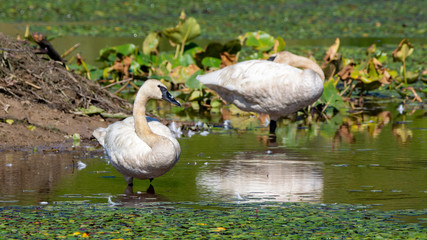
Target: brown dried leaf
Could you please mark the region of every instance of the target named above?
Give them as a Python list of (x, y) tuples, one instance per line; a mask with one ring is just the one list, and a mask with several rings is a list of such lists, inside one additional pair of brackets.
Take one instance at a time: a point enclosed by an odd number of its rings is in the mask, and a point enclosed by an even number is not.
[(126, 66), (130, 66), (132, 62), (132, 58), (128, 56), (125, 56), (123, 59), (123, 64)]
[(123, 74), (125, 78), (128, 78), (129, 76), (129, 69), (132, 62), (132, 58), (127, 56), (126, 56), (121, 60), (116, 60), (111, 68), (111, 70), (114, 70)]
[(83, 64), (84, 63), (84, 59), (78, 52), (76, 55), (76, 62), (78, 66), (79, 64), (79, 66)]
[(123, 58), (123, 62), (122, 60), (124, 67), (124, 72), (123, 72), (125, 76), (125, 78), (128, 78), (129, 76), (129, 69), (132, 63), (132, 58), (128, 56), (126, 56)]
[(351, 72), (352, 72), (355, 65), (353, 62), (351, 62), (343, 68), (339, 73), (338, 71), (338, 75), (342, 80), (346, 80), (350, 78), (351, 76)]
[(383, 84), (389, 84), (393, 81), (392, 76), (387, 72), (389, 71), (385, 70), (382, 64), (378, 59), (374, 58), (371, 59), (371, 60), (374, 65), (375, 68), (378, 73), (382, 75), (382, 76), (383, 77), (379, 78), (379, 82), (380, 82)]
[(335, 43), (329, 47), (324, 58), (324, 62), (329, 62), (336, 59), (336, 55), (338, 51), (340, 44), (340, 39), (338, 38), (336, 38)]
[(224, 52), (220, 54), (221, 59), (221, 63), (220, 68), (221, 68), (232, 65), (235, 63), (236, 59), (236, 55), (234, 54), (229, 54), (228, 52)]
[(372, 62), (374, 65), (377, 71), (381, 72), (382, 70), (383, 72), (383, 67), (381, 62), (377, 59), (376, 58), (372, 58)]
[(386, 71), (383, 72), (383, 77), (378, 80), (383, 84), (390, 84), (393, 80), (390, 74)]
[(116, 60), (111, 68), (111, 69), (116, 71), (121, 72), (123, 73), (124, 69), (124, 67), (121, 61), (120, 60)]
[(191, 64), (187, 67), (183, 66), (179, 66), (175, 68), (170, 71), (169, 75), (174, 83), (177, 84), (181, 83), (185, 83), (187, 79), (199, 70), (201, 69), (196, 65), (195, 64)]

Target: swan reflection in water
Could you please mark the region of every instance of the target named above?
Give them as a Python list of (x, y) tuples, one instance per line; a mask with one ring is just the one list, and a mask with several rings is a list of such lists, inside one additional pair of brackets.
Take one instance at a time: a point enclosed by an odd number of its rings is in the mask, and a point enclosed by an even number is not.
[(220, 197), (225, 200), (262, 201), (293, 202), (320, 202), (322, 197), (323, 185), (322, 165), (318, 162), (297, 160), (294, 158), (289, 159), (284, 153), (264, 156), (260, 155), (251, 156), (246, 154), (225, 164), (218, 165), (199, 173), (196, 179), (197, 185), (200, 192), (210, 199)]
[(133, 187), (134, 186), (127, 186), (124, 193), (121, 197), (114, 199), (121, 205), (127, 206), (130, 207), (134, 207), (143, 206), (145, 202), (146, 203), (159, 202), (167, 202), (171, 200), (160, 194), (156, 194), (155, 191), (154, 186), (150, 184), (146, 191), (144, 192), (134, 192)]

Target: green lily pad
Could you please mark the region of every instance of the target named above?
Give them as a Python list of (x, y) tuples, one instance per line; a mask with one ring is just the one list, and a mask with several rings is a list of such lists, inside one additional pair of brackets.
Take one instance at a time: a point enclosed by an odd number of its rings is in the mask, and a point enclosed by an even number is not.
[(196, 79), (197, 76), (202, 74), (205, 73), (201, 70), (200, 70), (196, 72), (186, 80), (185, 84), (186, 86), (187, 87), (191, 89), (197, 89), (201, 88), (202, 84)]
[(116, 52), (124, 56), (127, 56), (135, 52), (136, 48), (137, 47), (133, 44), (123, 44), (125, 45), (116, 46), (115, 48)]
[(204, 59), (203, 57), (202, 64), (203, 66), (213, 68), (219, 68), (221, 64), (221, 59), (216, 58), (212, 57), (205, 57)]
[(246, 36), (246, 43), (244, 43), (248, 46), (254, 47), (256, 50), (261, 51), (267, 51), (273, 48), (275, 41), (274, 37), (263, 31), (260, 31), (256, 32), (250, 32), (246, 33), (245, 38)]
[(171, 41), (176, 44), (181, 44), (184, 42), (188, 42), (194, 39), (198, 36), (200, 35), (201, 31), (200, 26), (195, 18), (191, 17), (187, 18), (185, 17), (185, 13), (181, 13), (181, 17), (180, 21), (176, 27), (167, 28), (162, 31), (163, 35), (165, 36)]
[(406, 58), (412, 54), (414, 50), (414, 46), (410, 43), (408, 39), (403, 39), (400, 43), (398, 47), (393, 51), (393, 59), (396, 61), (404, 62)]
[(105, 204), (91, 204), (74, 202), (60, 204), (44, 206), (12, 207), (0, 207), (0, 218), (5, 220), (0, 223), (0, 238), (15, 239), (22, 239), (22, 235), (32, 239), (75, 239), (79, 238), (104, 239), (134, 239), (145, 238), (149, 239), (192, 238), (228, 238), (232, 237), (238, 239), (334, 239), (338, 236), (350, 239), (425, 239), (426, 228), (419, 224), (402, 223), (395, 216), (418, 216), (419, 221), (425, 221), (426, 210), (406, 210), (384, 211), (370, 209), (362, 205), (336, 204), (280, 203), (260, 203), (256, 204), (240, 203), (185, 202), (172, 204), (164, 202), (160, 203), (144, 203), (143, 208), (119, 207), (112, 207)]
[(147, 55), (148, 55), (153, 52), (156, 52), (158, 46), (160, 42), (160, 38), (159, 33), (155, 32), (150, 32), (144, 40), (142, 45), (143, 53)]
[(343, 111), (347, 108), (347, 106), (342, 99), (342, 98), (339, 94), (338, 90), (335, 87), (335, 82), (332, 78), (324, 83), (324, 90), (322, 95), (320, 99), (323, 103), (327, 104), (332, 107), (338, 110)]

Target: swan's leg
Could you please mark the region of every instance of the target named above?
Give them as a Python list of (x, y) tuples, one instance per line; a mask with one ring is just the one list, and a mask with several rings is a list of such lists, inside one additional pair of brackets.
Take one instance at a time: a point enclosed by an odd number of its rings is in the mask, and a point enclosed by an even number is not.
[(146, 191), (147, 193), (151, 194), (155, 194), (155, 191), (153, 186), (152, 185), (151, 183)]
[(277, 122), (274, 120), (270, 120), (269, 126), (269, 130), (270, 134), (275, 134), (275, 131), (277, 126)]
[(124, 177), (128, 185), (129, 186), (133, 186), (133, 177), (127, 176), (124, 175)]

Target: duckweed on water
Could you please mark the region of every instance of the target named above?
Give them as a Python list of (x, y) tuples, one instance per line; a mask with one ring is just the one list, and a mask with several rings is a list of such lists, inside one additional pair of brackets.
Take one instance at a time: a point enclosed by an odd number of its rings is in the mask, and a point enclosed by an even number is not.
[(262, 29), (275, 36), (280, 36), (286, 39), (322, 38), (334, 36), (349, 37), (385, 36), (425, 37), (426, 25), (426, 16), (422, 10), (424, 5), (423, 1), (415, 0), (401, 1), (397, 0), (389, 1), (354, 1), (350, 0), (340, 1), (329, 0), (319, 1), (279, 0), (264, 2), (243, 0), (227, 1), (220, 1), (206, 0), (202, 1), (186, 0), (169, 1), (165, 0), (127, 1), (114, 0), (110, 1), (103, 1), (99, 0), (89, 1), (82, 0), (42, 1), (14, 0), (16, 1), (3, 1), (0, 7), (0, 18), (6, 22), (39, 22), (32, 26), (33, 30), (51, 34), (62, 35), (70, 34), (75, 35), (132, 36), (144, 36), (150, 32), (174, 25), (181, 9), (183, 9), (201, 22), (202, 31), (202, 37), (208, 39), (217, 38), (226, 39), (233, 38), (238, 34)]
[(0, 237), (17, 238), (75, 238), (85, 237), (109, 239), (114, 238), (130, 239), (137, 238), (196, 238), (229, 237), (247, 239), (263, 238), (274, 239), (288, 239), (369, 238), (394, 238), (417, 239), (425, 238), (427, 228), (415, 223), (403, 223), (398, 219), (402, 216), (418, 216), (421, 220), (427, 214), (427, 210), (412, 210), (384, 211), (369, 209), (360, 205), (333, 205), (298, 203), (269, 203), (257, 204), (211, 203), (159, 203), (144, 205), (139, 208), (114, 207), (103, 204), (66, 204), (42, 206), (20, 207), (2, 207), (0, 217)]

